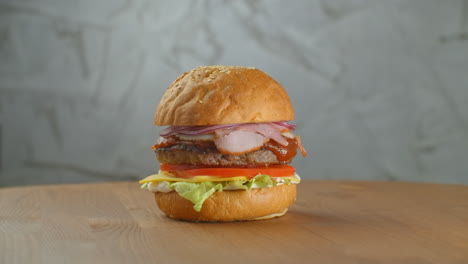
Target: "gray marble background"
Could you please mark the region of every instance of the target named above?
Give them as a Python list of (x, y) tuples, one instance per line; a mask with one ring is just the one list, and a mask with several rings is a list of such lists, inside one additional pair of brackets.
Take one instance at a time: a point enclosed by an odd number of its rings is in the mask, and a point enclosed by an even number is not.
[(394, 180), (459, 183), (468, 183), (468, 0), (365, 0), (229, 1), (207, 0), (196, 1), (114, 0), (0, 0), (0, 186), (119, 180), (135, 180), (156, 171), (156, 162), (150, 147), (156, 139), (158, 131), (152, 124), (154, 110), (165, 88), (181, 73), (197, 66), (214, 64), (254, 66), (263, 70), (279, 81), (289, 92), (296, 111), (298, 130), (310, 154), (307, 158), (298, 157), (294, 163), (304, 178)]

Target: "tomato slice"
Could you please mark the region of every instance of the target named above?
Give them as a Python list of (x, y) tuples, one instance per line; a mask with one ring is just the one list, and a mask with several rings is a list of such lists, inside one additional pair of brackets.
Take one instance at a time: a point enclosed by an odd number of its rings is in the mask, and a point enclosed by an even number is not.
[(196, 176), (205, 176), (228, 177), (244, 176), (250, 178), (252, 178), (259, 174), (263, 174), (267, 175), (271, 177), (285, 177), (294, 175), (295, 171), (295, 167), (288, 165), (271, 165), (267, 167), (209, 167), (189, 165), (182, 165), (164, 164), (160, 164), (160, 171), (167, 171), (175, 175), (180, 178), (190, 178)]

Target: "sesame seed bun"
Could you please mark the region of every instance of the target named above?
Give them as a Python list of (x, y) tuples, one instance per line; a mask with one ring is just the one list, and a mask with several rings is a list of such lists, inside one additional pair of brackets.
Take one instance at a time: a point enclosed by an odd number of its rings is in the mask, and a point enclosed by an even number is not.
[(294, 112), (288, 95), (281, 85), (265, 73), (255, 68), (250, 67), (224, 66), (201, 66), (181, 75), (168, 87), (157, 108), (154, 120), (154, 125), (165, 126), (171, 125), (180, 126), (209, 125), (261, 122), (286, 121), (294, 119)]

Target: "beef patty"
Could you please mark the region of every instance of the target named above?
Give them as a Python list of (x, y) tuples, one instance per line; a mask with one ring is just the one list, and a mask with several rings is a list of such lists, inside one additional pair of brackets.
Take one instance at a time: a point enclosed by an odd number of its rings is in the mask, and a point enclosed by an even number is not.
[(159, 162), (166, 164), (183, 164), (198, 165), (221, 166), (239, 166), (256, 165), (279, 164), (287, 164), (291, 162), (291, 160), (283, 161), (279, 161), (273, 152), (264, 148), (251, 152), (238, 155), (228, 155), (220, 153), (215, 147), (207, 148), (194, 145), (172, 145), (172, 146), (154, 149)]

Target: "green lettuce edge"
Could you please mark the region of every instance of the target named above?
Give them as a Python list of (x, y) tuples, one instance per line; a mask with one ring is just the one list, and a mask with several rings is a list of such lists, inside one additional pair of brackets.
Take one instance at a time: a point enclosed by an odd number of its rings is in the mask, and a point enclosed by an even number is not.
[[(279, 183), (286, 184), (290, 184), (293, 182), (289, 179), (278, 178), (278, 180), (274, 180), (268, 175), (260, 174), (249, 180), (240, 180), (216, 182), (201, 182), (197, 183), (187, 182), (168, 182), (169, 188), (177, 192), (182, 197), (190, 201), (194, 204), (193, 209), (198, 212), (200, 212), (205, 201), (216, 191), (221, 192), (224, 190), (242, 190), (250, 191), (254, 185), (257, 188), (265, 188), (275, 186)], [(144, 189), (148, 189), (148, 184), (145, 183), (140, 187)]]

